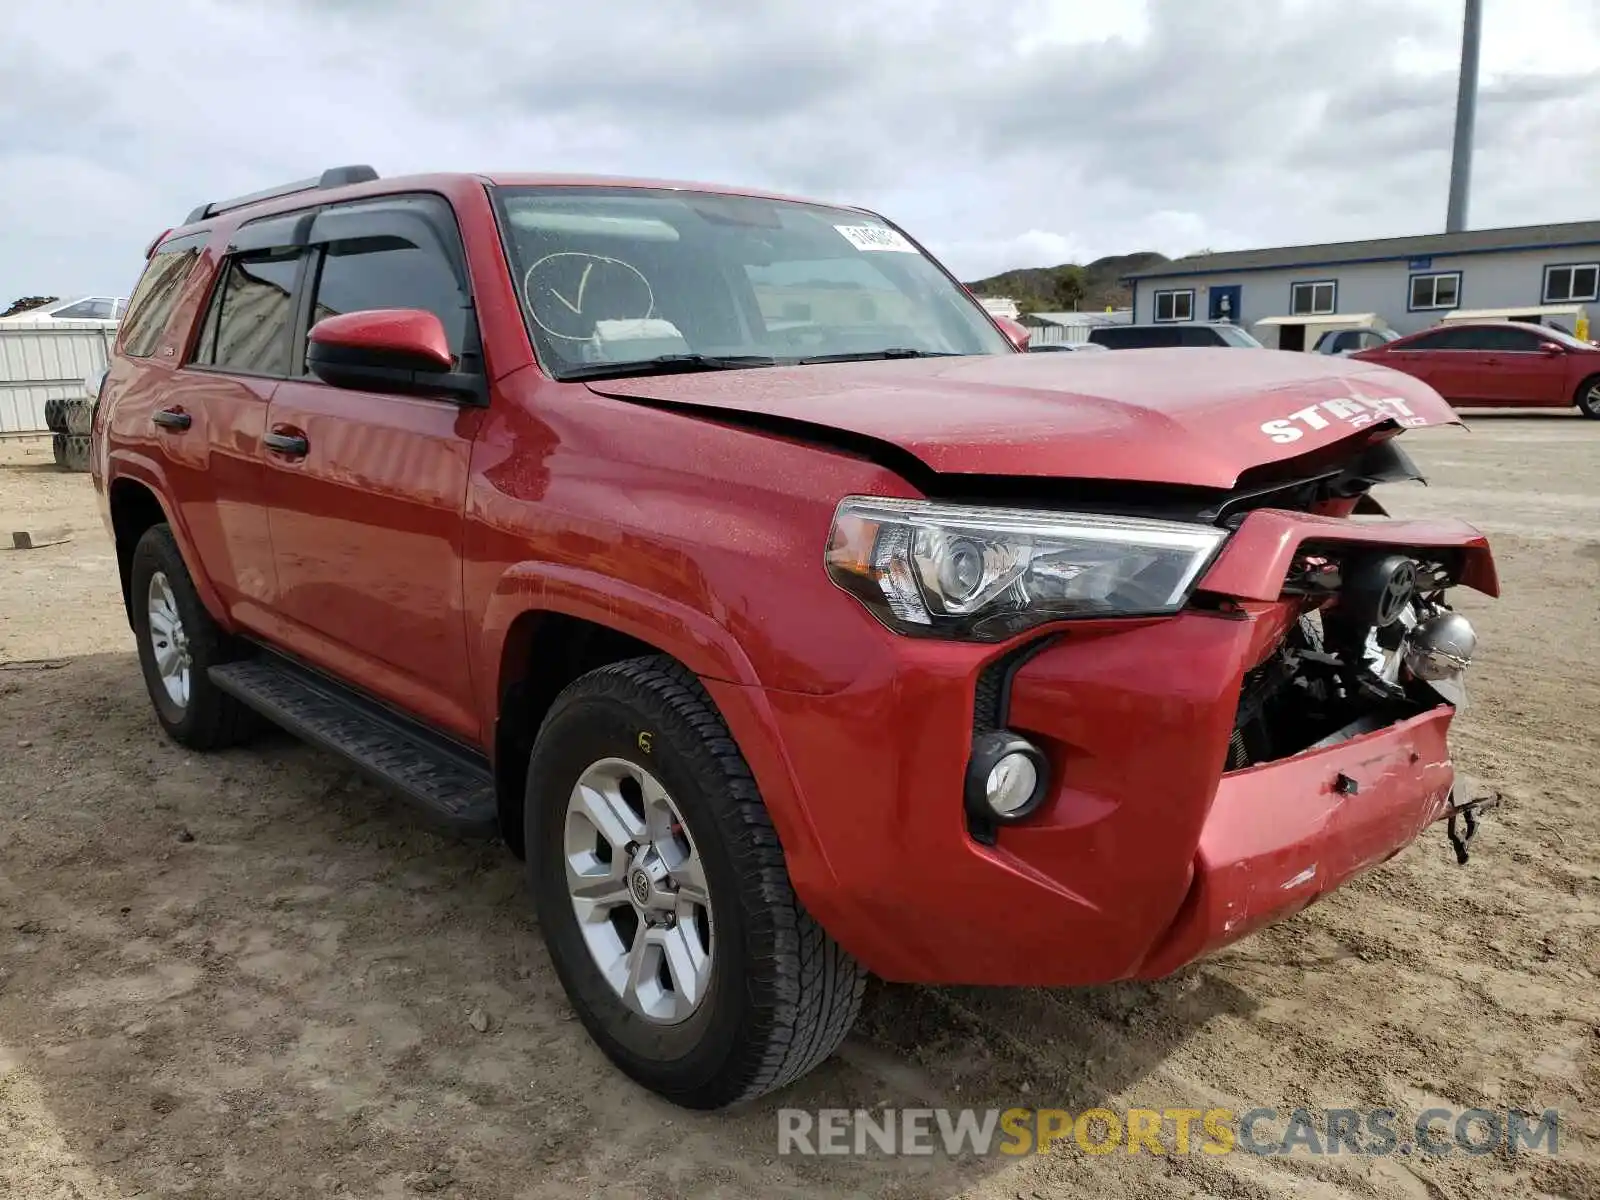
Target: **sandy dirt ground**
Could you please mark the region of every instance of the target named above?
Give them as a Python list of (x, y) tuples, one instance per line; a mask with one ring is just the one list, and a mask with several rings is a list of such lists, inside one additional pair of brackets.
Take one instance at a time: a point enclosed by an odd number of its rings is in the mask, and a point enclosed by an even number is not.
[[(873, 987), (857, 1031), (838, 1058), (781, 1096), (720, 1116), (679, 1112), (634, 1087), (606, 1064), (572, 1018), (536, 931), (516, 863), (499, 847), (439, 839), (333, 759), (281, 737), (209, 758), (187, 754), (160, 736), (143, 690), (88, 477), (54, 472), (45, 442), (0, 446), (0, 540), (27, 524), (70, 523), (72, 542), (29, 552), (0, 548), (0, 1196), (31, 1200), (116, 1197), (978, 1197), (990, 1200), (1127, 1197), (1593, 1198), (1600, 1195), (1600, 755), (1593, 735), (1600, 712), (1600, 424), (1565, 416), (1473, 419), (1473, 428), (1406, 435), (1434, 485), (1386, 489), (1398, 514), (1462, 514), (1493, 536), (1506, 596), (1464, 600), (1482, 638), (1472, 706), (1457, 722), (1457, 763), (1507, 798), (1485, 824), (1469, 867), (1457, 867), (1440, 830), (1314, 908), (1162, 983), (1067, 991)], [(778, 1108), (913, 1106), (1388, 1107), (1410, 1120), (1425, 1107), (1560, 1110), (1558, 1154), (1408, 1156), (1086, 1155), (1068, 1139), (1046, 1157), (805, 1159), (777, 1155)]]

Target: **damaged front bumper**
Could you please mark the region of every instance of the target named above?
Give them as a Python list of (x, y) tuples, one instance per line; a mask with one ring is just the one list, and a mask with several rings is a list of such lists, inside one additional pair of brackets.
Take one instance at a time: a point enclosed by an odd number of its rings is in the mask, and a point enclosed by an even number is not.
[(1142, 978), (1158, 977), (1301, 909), (1360, 872), (1397, 854), (1431, 825), (1451, 815), (1454, 777), (1446, 736), (1454, 710), (1446, 706), (1340, 744), (1223, 776), (1198, 843), (1192, 888), (1172, 928), (1136, 972)]
[[(855, 686), (827, 696), (762, 690), (760, 720), (739, 715), (745, 689), (707, 682), (752, 756), (765, 795), (793, 795), (805, 824), (785, 834), (794, 884), (808, 910), (873, 973), (896, 981), (1057, 986), (1159, 976), (1300, 908), (1409, 844), (1452, 812), (1455, 780), (1445, 737), (1456, 708), (1417, 691), (1389, 704), (1378, 727), (1353, 729), (1336, 709), (1274, 734), (1266, 751), (1241, 764), (1230, 763), (1246, 679), (1279, 653), (1306, 615), (1306, 597), (1284, 595), (1284, 581), (1303, 552), (1341, 554), (1340, 547), (1429, 551), (1451, 562), (1455, 583), (1498, 590), (1482, 535), (1457, 523), (1387, 521), (1369, 524), (1271, 510), (1250, 513), (1206, 576), (1194, 606), (1170, 618), (1073, 621), (1000, 647), (884, 636), (883, 655), (870, 658)], [(1048, 793), (1026, 819), (978, 834), (963, 793), (975, 739), (997, 727), (1027, 738), (1048, 763)], [(757, 723), (771, 730), (772, 752), (755, 746)]]

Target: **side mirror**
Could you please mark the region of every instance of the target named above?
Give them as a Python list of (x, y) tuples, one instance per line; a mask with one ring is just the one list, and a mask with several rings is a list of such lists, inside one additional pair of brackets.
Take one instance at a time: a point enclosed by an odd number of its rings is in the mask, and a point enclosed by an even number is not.
[(484, 399), (488, 396), (482, 378), (457, 373), (443, 324), (435, 313), (417, 309), (370, 309), (332, 316), (317, 322), (308, 333), (307, 366), (322, 381), (335, 386), (382, 392), (444, 392)]
[(1565, 347), (1556, 342), (1547, 340), (1541, 340), (1540, 344), (1540, 348), (1542, 352), (1548, 355), (1560, 355), (1565, 353)]
[(1031, 338), (1031, 332), (1027, 327), (1016, 321), (1002, 316), (995, 316), (995, 320), (1007, 338), (1018, 351), (1027, 351)]

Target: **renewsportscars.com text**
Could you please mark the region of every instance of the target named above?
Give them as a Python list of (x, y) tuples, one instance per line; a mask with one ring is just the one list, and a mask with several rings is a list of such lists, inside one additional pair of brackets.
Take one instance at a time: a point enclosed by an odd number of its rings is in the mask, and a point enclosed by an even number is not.
[(1149, 1108), (1070, 1110), (1016, 1107), (1007, 1109), (781, 1109), (778, 1113), (778, 1152), (782, 1155), (927, 1155), (968, 1156), (1041, 1154), (1073, 1145), (1089, 1154), (1224, 1155), (1229, 1153), (1382, 1156), (1542, 1152), (1553, 1157), (1558, 1151), (1559, 1113), (1550, 1108), (1537, 1115), (1519, 1110), (1426, 1108), (1411, 1119), (1389, 1109), (1328, 1108), (1320, 1110)]

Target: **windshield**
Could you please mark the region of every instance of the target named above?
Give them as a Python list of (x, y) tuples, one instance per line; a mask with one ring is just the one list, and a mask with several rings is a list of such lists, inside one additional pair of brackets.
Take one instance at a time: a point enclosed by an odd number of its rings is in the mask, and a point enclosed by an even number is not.
[(655, 188), (496, 188), (508, 258), (541, 361), (558, 379), (665, 369), (718, 369), (838, 359), (1015, 353), (973, 298), (891, 226), (864, 213), (792, 202)]
[(1553, 340), (1565, 345), (1585, 349), (1593, 349), (1592, 343), (1582, 340), (1563, 327), (1549, 322), (1540, 331)]
[(1223, 341), (1235, 347), (1252, 348), (1264, 348), (1263, 344), (1247, 332), (1239, 327), (1225, 324), (1219, 324), (1214, 327)]

